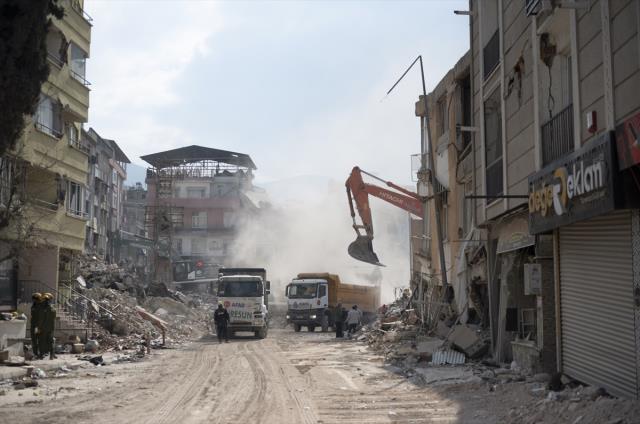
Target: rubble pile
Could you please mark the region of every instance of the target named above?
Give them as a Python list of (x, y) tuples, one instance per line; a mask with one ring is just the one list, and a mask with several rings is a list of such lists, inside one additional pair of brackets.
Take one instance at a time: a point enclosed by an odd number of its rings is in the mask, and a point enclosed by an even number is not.
[[(388, 306), (383, 306), (378, 312), (378, 319), (374, 322), (363, 327), (357, 336), (358, 340), (367, 342), (372, 349), (383, 354), (387, 363), (392, 366), (397, 368), (400, 373), (415, 379), (417, 383), (429, 383), (431, 379), (425, 378), (424, 368), (445, 365), (464, 365), (471, 359), (478, 359), (483, 357), (488, 349), (488, 342), (485, 335), (472, 325), (462, 325), (452, 322), (448, 325), (441, 320), (433, 331), (426, 331), (422, 326), (416, 310), (407, 308), (408, 300), (403, 298)], [(484, 370), (476, 371), (471, 367), (465, 367), (466, 371), (460, 374), (460, 379), (465, 380), (481, 381), (479, 376)]]
[(100, 288), (92, 288), (84, 291), (85, 296), (93, 300), (98, 306), (98, 315), (94, 338), (100, 343), (101, 348), (114, 348), (118, 350), (133, 349), (145, 342), (147, 336), (152, 338), (152, 345), (159, 345), (162, 341), (161, 331), (149, 321), (141, 317), (135, 307), (141, 307), (160, 318), (167, 324), (166, 343), (181, 343), (207, 332), (208, 316), (206, 306), (194, 308), (170, 298), (154, 297), (147, 297), (141, 303), (134, 297), (125, 292), (112, 289)]
[(115, 264), (108, 264), (94, 256), (84, 255), (79, 255), (74, 258), (76, 271), (88, 288), (98, 287), (105, 288), (110, 288), (121, 291), (128, 291), (135, 294), (138, 289), (136, 283), (138, 279), (134, 271), (129, 271)]

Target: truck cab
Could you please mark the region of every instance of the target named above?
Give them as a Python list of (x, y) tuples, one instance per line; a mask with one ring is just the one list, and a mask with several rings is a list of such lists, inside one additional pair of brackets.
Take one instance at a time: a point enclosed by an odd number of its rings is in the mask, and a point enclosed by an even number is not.
[(261, 275), (235, 274), (228, 269), (227, 274), (221, 272), (218, 279), (217, 289), (218, 301), (223, 303), (229, 314), (230, 320), (228, 330), (231, 337), (237, 332), (253, 332), (256, 337), (263, 338), (267, 337), (269, 316), (268, 309), (268, 296), (270, 292), (269, 282), (264, 280)]
[(306, 326), (309, 332), (314, 332), (316, 327), (321, 327), (323, 331), (328, 331), (328, 328), (333, 325), (332, 318), (329, 307), (329, 284), (326, 279), (316, 278), (310, 278), (308, 279), (293, 279), (291, 283), (286, 287), (286, 295), (288, 302), (287, 321), (293, 324), (295, 332), (299, 332), (302, 326)]

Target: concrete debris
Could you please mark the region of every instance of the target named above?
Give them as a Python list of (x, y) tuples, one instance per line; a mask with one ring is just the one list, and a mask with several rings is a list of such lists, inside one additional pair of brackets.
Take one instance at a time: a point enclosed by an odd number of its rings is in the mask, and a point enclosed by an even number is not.
[(471, 358), (475, 358), (483, 354), (487, 346), (479, 336), (465, 325), (456, 325), (448, 338), (452, 343), (452, 344), (458, 348)]
[(93, 353), (97, 352), (100, 346), (98, 341), (96, 340), (89, 339), (85, 345), (84, 346), (84, 351), (89, 352)]

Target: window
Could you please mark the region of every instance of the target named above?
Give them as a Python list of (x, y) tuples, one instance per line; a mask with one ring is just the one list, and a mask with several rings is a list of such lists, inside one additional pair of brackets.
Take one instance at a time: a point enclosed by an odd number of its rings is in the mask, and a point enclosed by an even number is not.
[(187, 198), (205, 198), (206, 192), (205, 188), (197, 187), (190, 187), (188, 188), (187, 189)]
[(178, 238), (174, 240), (174, 247), (175, 251), (179, 254), (182, 254), (182, 239)]
[(231, 228), (235, 226), (237, 222), (237, 217), (236, 213), (232, 212), (224, 212), (223, 217), (223, 224), (224, 228)]
[(71, 75), (77, 80), (83, 84), (88, 85), (86, 78), (85, 80), (86, 72), (86, 64), (87, 54), (79, 47), (73, 43), (70, 44), (71, 60), (70, 67)]
[(67, 63), (67, 56), (68, 44), (61, 32), (51, 29), (47, 33), (46, 38), (46, 42), (47, 56), (50, 61), (58, 67), (61, 68), (64, 63)]
[(88, 216), (84, 210), (85, 200), (84, 202), (85, 194), (85, 190), (82, 185), (72, 181), (68, 181), (66, 198), (67, 202), (67, 212), (74, 216), (83, 217)]
[(0, 158), (0, 205), (7, 207), (11, 196), (12, 181), (14, 168), (14, 164), (12, 160), (5, 158)]
[(192, 228), (197, 229), (203, 229), (207, 228), (207, 213), (205, 212), (195, 212), (192, 216)]
[(438, 137), (444, 134), (448, 129), (448, 120), (447, 107), (447, 103), (446, 94), (438, 100), (436, 105), (437, 109), (437, 135)]
[(484, 104), (485, 140), (485, 153), (486, 167), (485, 171), (486, 193), (489, 203), (503, 194), (503, 166), (502, 137), (500, 91), (498, 88)]
[(191, 240), (191, 254), (204, 254), (206, 249), (206, 240), (204, 239), (197, 239), (197, 238)]
[(500, 38), (498, 22), (499, 15), (498, 12), (498, 0), (485, 0), (479, 3), (482, 7), (481, 18), (483, 45), (483, 76), (485, 80), (499, 64), (500, 56)]
[(319, 285), (318, 293), (318, 297), (322, 298), (320, 297), (326, 296), (327, 285)]
[(61, 107), (59, 102), (53, 100), (51, 97), (41, 94), (35, 116), (35, 125), (38, 130), (53, 137), (59, 138), (62, 137), (62, 126)]

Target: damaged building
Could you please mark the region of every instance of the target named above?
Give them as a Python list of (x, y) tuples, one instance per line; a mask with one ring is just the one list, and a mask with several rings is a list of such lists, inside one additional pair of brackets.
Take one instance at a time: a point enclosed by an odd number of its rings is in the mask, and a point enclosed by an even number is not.
[(168, 281), (173, 279), (171, 263), (177, 261), (187, 261), (218, 266), (226, 264), (231, 260), (233, 245), (242, 225), (264, 205), (264, 192), (252, 184), (256, 167), (250, 156), (245, 154), (199, 146), (189, 146), (140, 157), (151, 165), (147, 172), (146, 182), (148, 190), (146, 212), (146, 226), (149, 236), (155, 243), (155, 267), (157, 279)]

